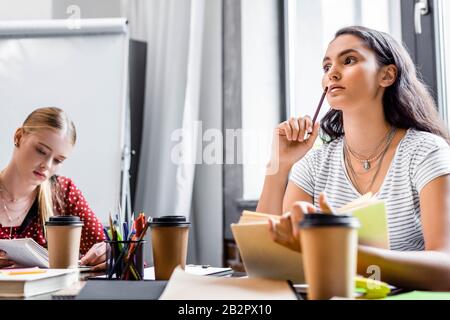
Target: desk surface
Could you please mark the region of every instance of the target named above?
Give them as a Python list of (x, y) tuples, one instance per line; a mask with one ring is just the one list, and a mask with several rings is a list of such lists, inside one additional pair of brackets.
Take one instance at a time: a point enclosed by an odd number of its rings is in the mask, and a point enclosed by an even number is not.
[[(107, 280), (103, 279), (95, 280), (87, 280), (105, 273), (103, 272), (84, 272), (79, 274), (79, 281), (67, 288), (57, 291), (29, 297), (23, 298), (0, 298), (0, 300), (71, 300), (76, 299), (77, 295), (87, 285), (91, 286), (86, 291), (86, 295), (81, 296), (81, 299), (92, 300), (96, 299), (107, 300), (111, 299), (134, 300), (141, 299), (152, 300), (156, 300), (163, 291), (166, 285), (167, 281), (157, 281), (153, 280), (139, 281)], [(301, 287), (295, 287), (299, 299), (306, 299), (306, 295), (305, 288)], [(128, 286), (135, 290), (134, 294), (125, 295), (127, 283), (132, 283)], [(247, 274), (240, 272), (233, 272), (232, 277), (241, 277)], [(400, 289), (393, 293), (393, 295), (406, 292)], [(115, 295), (114, 292), (119, 292), (119, 296)]]
[[(94, 286), (94, 283), (104, 282), (97, 285), (104, 287), (106, 282), (124, 283), (124, 281), (120, 281), (113, 280), (109, 281), (104, 279), (94, 280), (87, 280), (89, 279), (104, 275), (104, 272), (80, 272), (79, 277), (79, 281), (68, 287), (67, 288), (56, 291), (38, 295), (23, 298), (9, 297), (0, 297), (0, 300), (70, 300), (75, 299), (79, 292), (83, 289), (87, 282), (91, 283), (92, 282), (91, 286)], [(158, 298), (162, 292), (165, 287), (166, 281), (156, 281), (146, 280), (145, 283), (153, 283), (155, 290), (159, 292)], [(240, 272), (233, 272), (232, 277), (241, 277), (247, 274)], [(113, 299), (114, 297), (106, 295), (98, 299)], [(125, 281), (126, 282), (136, 282), (136, 281)], [(142, 283), (144, 281), (137, 281)], [(95, 299), (93, 297), (88, 299)], [(119, 286), (120, 284), (115, 285)]]

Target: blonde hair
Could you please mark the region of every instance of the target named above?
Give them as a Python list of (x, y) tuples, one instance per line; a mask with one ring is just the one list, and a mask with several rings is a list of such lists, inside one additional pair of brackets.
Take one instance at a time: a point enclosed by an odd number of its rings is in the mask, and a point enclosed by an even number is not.
[[(45, 107), (34, 110), (25, 120), (21, 129), (24, 134), (31, 134), (44, 129), (48, 129), (60, 131), (68, 137), (73, 146), (75, 145), (76, 139), (76, 130), (74, 124), (63, 110), (55, 107)], [(46, 221), (53, 215), (53, 207), (55, 200), (62, 208), (62, 201), (60, 201), (57, 181), (52, 178), (43, 182), (38, 188), (38, 201), (39, 205), (38, 209), (38, 213), (41, 224), (44, 226)]]

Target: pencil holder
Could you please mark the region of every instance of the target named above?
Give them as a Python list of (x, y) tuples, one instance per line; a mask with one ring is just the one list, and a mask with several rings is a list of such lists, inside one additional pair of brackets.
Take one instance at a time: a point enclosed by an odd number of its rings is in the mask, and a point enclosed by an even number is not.
[(108, 279), (127, 280), (144, 280), (144, 269), (143, 248), (146, 240), (130, 240), (128, 241), (104, 241), (107, 243), (106, 258), (106, 274)]

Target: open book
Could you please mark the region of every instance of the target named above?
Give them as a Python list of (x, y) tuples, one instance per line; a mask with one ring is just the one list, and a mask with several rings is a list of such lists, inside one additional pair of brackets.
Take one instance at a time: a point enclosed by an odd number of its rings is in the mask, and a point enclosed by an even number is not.
[[(247, 273), (251, 277), (259, 277), (283, 280), (290, 280), (296, 283), (304, 283), (304, 279), (301, 253), (295, 252), (273, 241), (270, 235), (268, 224), (268, 219), (279, 220), (280, 216), (247, 211), (243, 211), (241, 218), (237, 224), (231, 224), (231, 228), (233, 235), (238, 247)], [(384, 201), (378, 200), (369, 193), (336, 210), (338, 214), (341, 213), (351, 214), (359, 219), (361, 226), (358, 231), (359, 244), (362, 244), (382, 248), (389, 249), (389, 237), (386, 213)]]
[(345, 214), (343, 213), (350, 214), (358, 218), (361, 225), (358, 231), (358, 240), (359, 244), (371, 246), (380, 248), (389, 249), (390, 244), (386, 210), (384, 201), (380, 200), (373, 196), (371, 192), (370, 192), (338, 209), (336, 213)]
[(49, 268), (49, 263), (48, 254), (47, 250), (34, 241), (32, 238), (23, 238), (19, 239), (0, 239), (0, 249), (6, 252), (9, 258), (18, 264), (23, 266), (32, 267), (36, 266), (43, 268)]
[(297, 298), (295, 291), (287, 281), (281, 281), (265, 279), (226, 277), (207, 277), (188, 273), (177, 267), (174, 271), (169, 280), (165, 289), (160, 298), (162, 300), (183, 300), (187, 299), (192, 300), (260, 300), (296, 300)]
[(250, 212), (251, 211), (244, 211), (238, 223), (239, 224), (231, 224), (231, 228), (233, 235), (238, 247), (247, 273), (249, 277), (253, 277), (266, 278), (280, 280), (290, 280), (296, 283), (305, 283), (303, 268), (302, 257), (300, 253), (291, 250), (273, 241), (269, 232), (268, 220), (272, 219), (276, 221), (280, 219), (280, 216)]
[[(17, 264), (24, 267), (32, 267), (49, 268), (49, 260), (48, 253), (47, 249), (38, 244), (34, 239), (30, 238), (21, 238), (17, 239), (0, 239), (0, 249), (6, 252), (9, 259), (13, 261)], [(78, 266), (79, 272), (86, 272), (91, 270), (92, 266)]]

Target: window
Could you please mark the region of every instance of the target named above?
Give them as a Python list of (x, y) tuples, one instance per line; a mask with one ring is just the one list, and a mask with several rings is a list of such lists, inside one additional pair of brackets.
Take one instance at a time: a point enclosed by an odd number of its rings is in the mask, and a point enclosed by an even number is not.
[(437, 79), (438, 103), (440, 114), (450, 129), (449, 105), (450, 89), (450, 20), (443, 17), (449, 17), (450, 13), (450, 6), (447, 0), (438, 0), (436, 3), (435, 17), (436, 43), (436, 63)]
[[(224, 128), (242, 129), (242, 152), (239, 164), (224, 166), (224, 221), (225, 257), (235, 259), (235, 246), (229, 225), (239, 219), (242, 209), (254, 209), (258, 198), (263, 186), (265, 167), (269, 155), (272, 130), (276, 124), (291, 116), (312, 115), (321, 95), (322, 59), (329, 42), (340, 27), (351, 25), (361, 25), (387, 32), (406, 45), (423, 78), (433, 94), (437, 93), (440, 111), (450, 128), (449, 104), (450, 86), (450, 19), (443, 19), (450, 16), (450, 3), (446, 0), (428, 0), (429, 13), (421, 17), (422, 34), (415, 34), (414, 10), (418, 0), (229, 0), (224, 0)], [(320, 117), (326, 113), (327, 107), (325, 102)]]
[[(273, 128), (280, 122), (283, 114), (290, 116), (312, 115), (322, 92), (320, 83), (322, 75), (321, 62), (328, 43), (339, 28), (349, 25), (363, 25), (390, 33), (397, 39), (401, 40), (400, 0), (316, 0), (284, 0), (283, 11), (284, 21), (279, 21), (280, 2), (276, 0), (246, 0), (241, 2), (242, 18), (242, 125), (243, 200), (259, 199), (265, 176), (265, 165), (269, 159)], [(278, 45), (284, 43), (284, 56), (280, 56)], [(320, 117), (324, 115), (329, 107), (325, 101)], [(284, 35), (280, 33), (280, 22), (284, 27)], [(286, 91), (284, 96), (280, 89)], [(285, 63), (287, 68), (282, 70)]]
[(282, 107), (280, 95), (282, 95), (280, 88), (280, 58), (279, 47), (280, 39), (283, 35), (279, 31), (278, 0), (245, 0), (241, 2), (242, 17), (241, 21), (242, 31), (242, 146), (243, 180), (243, 199), (250, 200), (258, 199), (260, 195), (265, 176), (265, 166), (269, 160), (273, 130), (280, 121), (280, 111)]
[[(361, 25), (389, 33), (394, 36), (397, 40), (401, 40), (400, 6), (400, 0), (342, 0), (338, 1), (332, 0), (320, 0), (316, 1), (302, 0), (285, 0), (286, 38), (287, 82), (287, 116), (313, 115), (322, 92), (321, 83), (322, 73), (322, 59), (329, 42), (333, 39), (335, 32), (342, 27), (352, 25)], [(325, 100), (319, 119), (326, 113), (329, 107)]]

